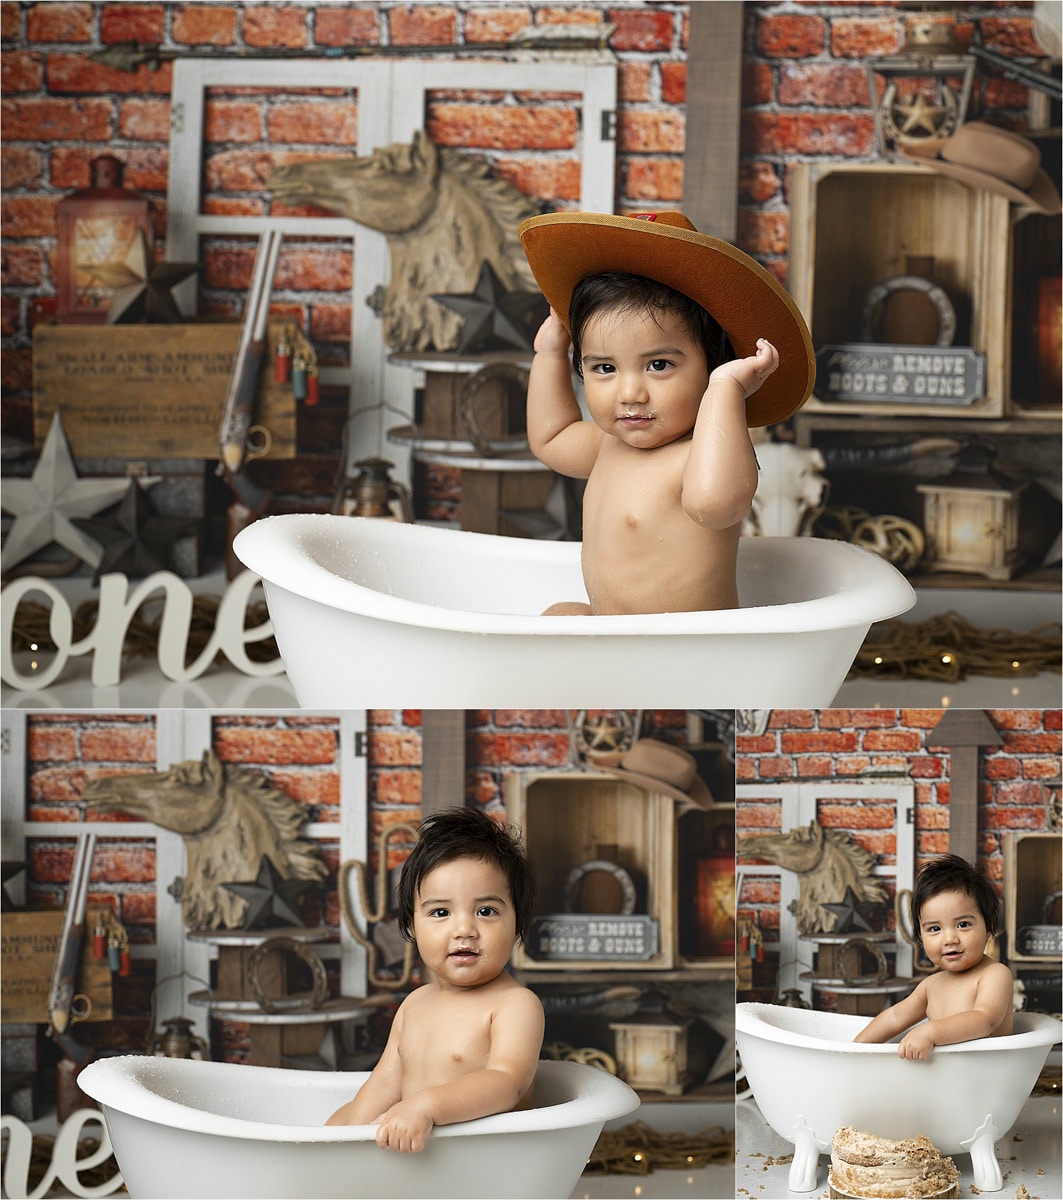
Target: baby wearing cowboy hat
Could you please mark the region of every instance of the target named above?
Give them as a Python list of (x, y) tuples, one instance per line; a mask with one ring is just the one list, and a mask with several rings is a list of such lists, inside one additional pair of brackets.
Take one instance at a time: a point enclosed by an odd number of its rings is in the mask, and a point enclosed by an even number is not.
[[(805, 402), (815, 379), (815, 358), (808, 330), (793, 300), (759, 264), (726, 242), (699, 233), (680, 212), (661, 212), (626, 216), (563, 211), (523, 221), (519, 233), (527, 258), (552, 311), (536, 335), (528, 392), (527, 426), (531, 448), (541, 462), (563, 475), (588, 479), (583, 502), (582, 572), (589, 601), (562, 601), (545, 610), (548, 615), (653, 613), (737, 608), (736, 563), (740, 530), (756, 492), (758, 468), (748, 429), (783, 419)], [(590, 421), (583, 418), (573, 387), (572, 368), (582, 377)]]

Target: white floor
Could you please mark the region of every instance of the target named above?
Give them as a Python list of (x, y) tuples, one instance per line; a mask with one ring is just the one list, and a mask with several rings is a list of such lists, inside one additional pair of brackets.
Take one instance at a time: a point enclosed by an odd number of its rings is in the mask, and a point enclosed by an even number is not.
[[(659, 1170), (646, 1175), (584, 1175), (573, 1194), (572, 1200), (597, 1200), (603, 1198), (646, 1200), (729, 1200), (734, 1197), (734, 1165), (729, 1163), (725, 1165), (713, 1164), (689, 1171)], [(734, 1125), (734, 1108), (732, 1104), (654, 1103), (644, 1105), (634, 1113), (608, 1124), (606, 1129), (619, 1128), (638, 1119), (660, 1133), (680, 1132), (697, 1133), (715, 1126), (730, 1130)]]
[[(1008, 1200), (1016, 1196), (1020, 1184), (1024, 1185), (1031, 1200), (1059, 1200), (1063, 1195), (1063, 1167), (1061, 1163), (1061, 1105), (1059, 1096), (1029, 1098), (1013, 1129), (997, 1143), (996, 1150), (1004, 1178), (1003, 1188), (996, 1193), (980, 1192), (973, 1187), (970, 1155), (955, 1155), (954, 1160), (960, 1172), (960, 1197), (985, 1196)], [(754, 1100), (745, 1100), (736, 1105), (736, 1141), (735, 1196), (743, 1200), (788, 1200), (792, 1197), (815, 1200), (828, 1196), (827, 1177), (829, 1157), (821, 1156), (816, 1190), (811, 1193), (791, 1192), (787, 1184), (792, 1147), (768, 1126)], [(788, 1159), (783, 1164), (771, 1161), (780, 1157)]]

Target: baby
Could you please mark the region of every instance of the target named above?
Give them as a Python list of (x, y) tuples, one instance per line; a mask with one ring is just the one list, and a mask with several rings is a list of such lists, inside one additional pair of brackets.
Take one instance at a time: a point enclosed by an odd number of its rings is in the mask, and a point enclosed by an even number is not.
[[(565, 600), (545, 610), (552, 615), (646, 613), (737, 607), (736, 561), (740, 531), (757, 487), (757, 463), (747, 427), (781, 420), (806, 400), (814, 379), (814, 358), (807, 329), (792, 300), (763, 268), (729, 244), (698, 233), (682, 214), (666, 212), (635, 217), (560, 212), (525, 220), (519, 232), (528, 260), (552, 310), (536, 336), (528, 392), (528, 435), (535, 457), (560, 474), (584, 479), (582, 569), (589, 603)], [(589, 420), (584, 419), (572, 385), (572, 368), (583, 380)]]
[(401, 1002), (380, 1061), (355, 1096), (328, 1119), (328, 1125), (376, 1124), (376, 1144), (399, 1152), (421, 1151), (433, 1126), (458, 1122), (529, 1106), (544, 1029), (543, 1007), (536, 996), (504, 971), (516, 940), (525, 936), (532, 913), (534, 873), (514, 832), (475, 809), (455, 808), (434, 813), (423, 821), (415, 848), (402, 867), (398, 892), (399, 920), (403, 935), (414, 941), (431, 979)]
[(908, 1029), (897, 1050), (902, 1059), (925, 1061), (932, 1047), (1013, 1033), (1012, 976), (1008, 967), (984, 954), (987, 942), (998, 926), (999, 902), (994, 886), (984, 874), (956, 855), (947, 855), (927, 863), (919, 873), (912, 897), (913, 929), (938, 972), (923, 979), (908, 997), (879, 1014), (853, 1040), (860, 1043), (882, 1043)]

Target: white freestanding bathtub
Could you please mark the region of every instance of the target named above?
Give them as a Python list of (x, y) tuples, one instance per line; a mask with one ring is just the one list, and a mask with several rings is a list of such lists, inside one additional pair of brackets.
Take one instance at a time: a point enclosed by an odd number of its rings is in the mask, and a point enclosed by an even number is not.
[(788, 1189), (808, 1193), (817, 1187), (818, 1156), (828, 1151), (835, 1130), (848, 1125), (893, 1140), (925, 1134), (943, 1154), (970, 1152), (975, 1185), (982, 1191), (999, 1191), (1004, 1184), (993, 1144), (1013, 1126), (1053, 1045), (1061, 1039), (1061, 1024), (1056, 1018), (1039, 1014), (1015, 1013), (1014, 1034), (934, 1048), (924, 1062), (911, 1062), (898, 1057), (896, 1044), (853, 1044), (852, 1039), (871, 1018), (746, 1002), (736, 1006), (736, 1044), (748, 1084), (766, 1121), (781, 1137), (795, 1144)]
[(915, 594), (900, 573), (879, 557), (844, 542), (805, 538), (743, 538), (739, 548), (740, 609), (623, 616), (563, 617), (539, 615), (554, 601), (586, 598), (580, 567), (580, 544), (486, 535), (371, 518), (296, 514), (265, 518), (242, 530), (234, 542), (235, 553), (250, 570), (260, 575), (283, 663), (301, 707), (321, 709), (380, 707), (752, 707), (823, 707), (831, 704), (871, 624), (908, 610)]
[(134, 1200), (153, 1198), (245, 1198), (456, 1197), (570, 1197), (605, 1121), (633, 1112), (640, 1101), (625, 1083), (599, 1069), (569, 1062), (539, 1062), (533, 1108), (435, 1128), (421, 1154), (401, 1154), (376, 1146), (373, 1126), (324, 1127), (325, 1119), (366, 1081), (369, 1073), (319, 1072), (145, 1056), (122, 1056), (93, 1062), (77, 1078), (82, 1090), (101, 1104), (114, 1151), (127, 1188)]

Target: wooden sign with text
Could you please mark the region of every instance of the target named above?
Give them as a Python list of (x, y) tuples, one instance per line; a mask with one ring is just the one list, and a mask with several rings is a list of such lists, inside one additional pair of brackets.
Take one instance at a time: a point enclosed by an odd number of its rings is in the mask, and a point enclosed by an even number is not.
[(870, 402), (916, 406), (971, 405), (985, 395), (985, 356), (968, 347), (921, 346), (851, 343), (823, 346), (817, 352), (817, 375), (815, 393), (821, 401)]
[[(175, 325), (119, 325), (105, 326), (41, 325), (35, 330), (33, 352), (34, 435), (38, 446), (42, 445), (56, 409), (60, 409), (67, 438), (75, 457), (216, 459), (219, 454), (219, 430), (241, 329), (238, 324), (205, 322)], [(296, 450), (296, 403), (290, 385), (274, 382), (272, 364), (282, 325), (269, 328), (268, 346), (259, 382), (254, 423), (268, 429), (271, 445), (265, 457), (292, 458)]]
[[(0, 993), (0, 1019), (5, 1023), (46, 1023), (48, 1019), (48, 992), (63, 925), (64, 912), (54, 911), (4, 913), (0, 921), (0, 937), (3, 983)], [(86, 912), (85, 937), (82, 946), (75, 991), (88, 998), (91, 1005), (86, 1021), (105, 1021), (113, 1018), (111, 975), (107, 960), (92, 957), (92, 933), (95, 925), (94, 916), (98, 910), (90, 907)]]
[(647, 961), (659, 952), (659, 922), (645, 914), (615, 915), (564, 913), (534, 917), (526, 945), (528, 956), (538, 961), (563, 961), (579, 959), (625, 961)]

